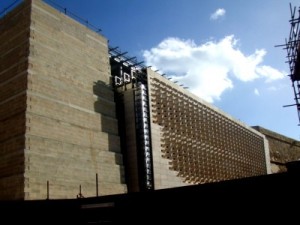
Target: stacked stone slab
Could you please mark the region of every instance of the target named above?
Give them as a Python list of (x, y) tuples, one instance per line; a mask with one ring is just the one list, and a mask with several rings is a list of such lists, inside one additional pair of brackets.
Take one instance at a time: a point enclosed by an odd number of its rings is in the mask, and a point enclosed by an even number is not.
[(108, 57), (108, 46), (105, 38), (39, 0), (31, 0), (23, 3), (0, 20), (1, 31), (0, 36), (0, 199), (45, 199), (49, 194), (49, 198), (76, 198), (80, 191), (79, 186), (84, 197), (96, 196), (96, 175), (98, 175), (98, 190), (100, 195), (123, 193), (127, 191), (124, 179), (124, 171), (116, 116), (113, 90), (110, 85), (110, 67)]

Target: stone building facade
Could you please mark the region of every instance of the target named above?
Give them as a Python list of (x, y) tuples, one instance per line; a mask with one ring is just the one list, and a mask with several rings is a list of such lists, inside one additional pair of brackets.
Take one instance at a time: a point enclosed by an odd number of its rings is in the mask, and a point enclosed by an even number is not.
[(233, 118), (215, 107), (194, 95), (184, 88), (149, 68), (135, 66), (138, 62), (131, 61), (120, 52), (111, 50), (110, 57), (112, 70), (113, 84), (118, 94), (117, 105), (122, 105), (119, 116), (120, 126), (125, 126), (120, 132), (121, 138), (124, 148), (125, 166), (129, 191), (142, 191), (150, 189), (159, 189), (221, 181), (246, 177), (262, 175), (270, 173), (269, 154), (268, 142), (263, 134)]
[(49, 198), (76, 198), (80, 191), (81, 186), (82, 195), (86, 197), (96, 195), (96, 177), (98, 177), (99, 195), (123, 193), (127, 191), (124, 176), (124, 170), (119, 138), (113, 90), (110, 86), (110, 70), (107, 39), (54, 9), (40, 0), (30, 0), (24, 2), (0, 20), (0, 165), (0, 199), (45, 199), (47, 195), (47, 181), (49, 185)]
[(27, 0), (0, 19), (0, 199), (51, 199), (84, 197), (122, 193), (129, 191), (141, 191), (212, 182), (266, 174), (270, 173), (268, 141), (263, 134), (240, 122), (200, 99), (185, 89), (153, 71), (133, 61), (124, 54), (115, 51), (109, 47), (107, 39), (40, 0)]
[[(154, 178), (156, 188), (164, 188), (186, 184), (200, 184), (261, 175), (270, 173), (269, 162), (269, 153), (268, 142), (263, 135), (237, 120), (228, 115), (212, 105), (202, 100), (177, 84), (162, 76), (152, 71), (148, 70), (149, 95), (151, 118), (151, 127), (153, 152)], [(168, 169), (168, 173), (164, 172)]]

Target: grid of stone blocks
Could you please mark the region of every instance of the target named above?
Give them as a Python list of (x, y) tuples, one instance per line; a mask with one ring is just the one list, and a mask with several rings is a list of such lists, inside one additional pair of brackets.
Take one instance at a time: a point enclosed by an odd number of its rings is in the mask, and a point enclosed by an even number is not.
[(264, 138), (251, 130), (245, 127), (221, 113), (192, 97), (186, 94), (182, 91), (169, 85), (167, 79), (158, 78), (158, 76), (150, 76), (150, 87), (152, 118), (152, 123), (159, 125), (161, 128), (161, 157), (169, 160), (169, 169), (177, 172), (177, 176), (182, 178), (184, 183), (197, 184), (261, 175), (267, 173), (266, 163)]

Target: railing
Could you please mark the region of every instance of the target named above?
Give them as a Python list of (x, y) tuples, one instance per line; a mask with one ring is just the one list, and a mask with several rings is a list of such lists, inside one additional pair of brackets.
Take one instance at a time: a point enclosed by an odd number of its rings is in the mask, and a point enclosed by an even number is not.
[(51, 0), (42, 0), (46, 3), (59, 11), (72, 18), (78, 22), (84, 25), (90, 29), (98, 33), (100, 33), (102, 30), (99, 28), (90, 23), (89, 21), (83, 18), (72, 12), (65, 7), (62, 6)]

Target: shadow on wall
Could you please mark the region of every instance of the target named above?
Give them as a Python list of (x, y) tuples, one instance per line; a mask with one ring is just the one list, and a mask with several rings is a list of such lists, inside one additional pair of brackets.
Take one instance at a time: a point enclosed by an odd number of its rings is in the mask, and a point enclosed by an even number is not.
[(114, 153), (115, 161), (115, 165), (120, 165), (120, 183), (125, 184), (123, 165), (124, 165), (121, 151), (120, 138), (118, 128), (118, 122), (116, 114), (116, 103), (115, 103), (113, 87), (109, 84), (102, 81), (94, 82), (93, 89), (93, 93), (97, 96), (97, 100), (94, 103), (94, 108), (95, 112), (99, 113), (101, 118), (101, 131), (108, 134), (108, 149), (103, 149), (104, 151), (107, 150)]
[[(113, 103), (113, 91), (112, 86), (102, 81), (96, 81), (98, 82), (94, 82), (93, 88), (93, 92), (97, 97), (97, 101), (95, 101), (94, 106), (95, 112), (105, 115), (109, 116), (113, 116), (114, 115), (109, 115), (109, 109), (106, 107), (107, 103), (112, 101)], [(105, 103), (106, 101), (106, 105)]]

